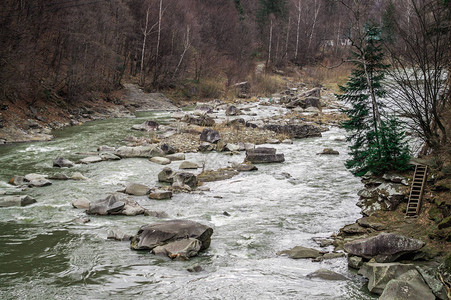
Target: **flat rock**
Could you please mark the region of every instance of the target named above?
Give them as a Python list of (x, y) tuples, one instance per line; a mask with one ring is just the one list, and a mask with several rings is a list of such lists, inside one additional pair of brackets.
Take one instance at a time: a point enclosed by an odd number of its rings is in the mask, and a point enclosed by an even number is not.
[(71, 161), (62, 157), (57, 157), (53, 162), (53, 167), (73, 167), (74, 165), (75, 164)]
[(84, 164), (88, 164), (95, 163), (103, 161), (103, 159), (99, 156), (88, 156), (90, 157), (86, 157), (80, 160), (79, 159), (79, 163)]
[(188, 161), (185, 161), (180, 164), (179, 169), (195, 169), (199, 168), (199, 165), (196, 163)]
[(254, 149), (246, 151), (246, 155), (245, 162), (258, 163), (281, 163), (285, 161), (284, 154), (276, 154), (276, 149), (272, 148), (263, 147), (259, 147)]
[(103, 161), (110, 161), (118, 160), (122, 159), (118, 156), (112, 153), (108, 152), (102, 152), (104, 153), (100, 153), (99, 156)]
[(166, 155), (166, 158), (170, 159), (172, 161), (180, 161), (185, 160), (185, 154), (183, 153), (174, 153), (176, 154), (172, 154)]
[(83, 175), (79, 172), (76, 172), (71, 175), (71, 179), (76, 180), (88, 180), (88, 178)]
[(321, 252), (315, 249), (299, 246), (295, 246), (294, 248), (288, 250), (284, 250), (277, 253), (277, 255), (287, 255), (291, 258), (295, 259), (310, 258), (316, 258), (320, 256), (321, 256)]
[(114, 147), (109, 146), (105, 145), (101, 145), (103, 146), (99, 146), (97, 149), (98, 152), (113, 152), (117, 149)]
[(35, 199), (27, 195), (18, 195), (16, 196), (4, 196), (0, 197), (0, 207), (21, 207), (29, 205), (37, 202)]
[(132, 130), (145, 131), (153, 131), (158, 130), (159, 126), (159, 125), (157, 122), (149, 120), (144, 122), (145, 123), (133, 125), (131, 128)]
[(273, 131), (277, 133), (284, 134), (292, 138), (298, 138), (317, 137), (321, 137), (321, 129), (316, 126), (308, 124), (299, 125), (291, 124), (287, 125), (273, 124), (266, 124), (263, 128), (267, 130)]
[(369, 291), (377, 294), (381, 294), (389, 281), (398, 277), (406, 272), (410, 270), (415, 270), (415, 266), (412, 264), (388, 263), (364, 263), (360, 269), (358, 273), (368, 279), (368, 287)]
[(357, 223), (361, 226), (367, 228), (371, 228), (376, 230), (379, 231), (383, 230), (387, 227), (386, 226), (380, 223), (371, 221), (372, 220), (368, 217), (364, 217), (359, 219), (358, 218)]
[(49, 179), (54, 180), (68, 180), (71, 178), (66, 175), (62, 173), (56, 173), (54, 174), (50, 176), (49, 175)]
[(348, 279), (344, 276), (338, 273), (331, 271), (327, 269), (320, 269), (316, 271), (307, 275), (307, 278), (317, 278), (326, 280), (339, 281), (347, 280)]
[(201, 242), (201, 246), (200, 250), (205, 250), (210, 246), (211, 240), (211, 236), (213, 233), (213, 229), (205, 225), (193, 221), (185, 220), (172, 220), (146, 225), (141, 227), (136, 235), (132, 239), (131, 244), (131, 248), (135, 250), (151, 250), (158, 246), (164, 245), (176, 241), (183, 239), (196, 239)]
[(32, 173), (24, 176), (24, 180), (29, 182), (34, 181), (36, 181), (46, 179), (49, 177), (47, 175), (41, 174)]
[(115, 240), (120, 241), (130, 241), (132, 237), (131, 235), (125, 234), (122, 230), (115, 228), (112, 229), (108, 231), (107, 239)]
[(90, 202), (89, 208), (86, 212), (89, 214), (100, 215), (123, 215), (132, 216), (142, 214), (144, 214), (146, 210), (140, 206), (137, 202), (126, 198), (122, 198), (118, 195), (114, 194), (107, 197), (106, 199), (94, 202)]
[(339, 152), (335, 150), (334, 150), (331, 148), (324, 148), (322, 152), (317, 154), (320, 155), (339, 155)]
[(234, 169), (239, 172), (242, 172), (255, 171), (259, 169), (254, 165), (251, 163), (235, 163), (233, 164), (232, 165), (233, 169)]
[(162, 165), (166, 165), (171, 163), (171, 160), (167, 158), (163, 157), (153, 157), (149, 159), (151, 160), (149, 161)]
[(30, 187), (42, 187), (52, 185), (52, 182), (46, 179), (35, 179), (37, 180), (32, 180), (27, 183), (26, 184)]
[(128, 184), (125, 190), (125, 193), (131, 195), (139, 196), (143, 196), (149, 194), (150, 190), (151, 189), (147, 186), (142, 184), (135, 183), (131, 183), (129, 184)]
[(378, 300), (410, 299), (408, 300), (434, 300), (437, 298), (435, 296), (424, 281), (420, 273), (416, 270), (410, 270), (396, 278), (391, 280), (387, 283), (385, 288)]
[(389, 233), (381, 233), (377, 236), (350, 242), (344, 245), (344, 250), (350, 254), (362, 257), (369, 259), (374, 257), (379, 262), (392, 262), (404, 254), (418, 251), (424, 246), (424, 242), (419, 240), (413, 239), (400, 235)]
[(170, 191), (159, 190), (155, 190), (150, 193), (149, 196), (150, 199), (159, 200), (171, 199), (172, 197), (172, 192)]
[(130, 147), (124, 146), (117, 149), (114, 153), (116, 155), (122, 158), (131, 158), (135, 157), (148, 158), (160, 156), (160, 157), (164, 155), (164, 152), (156, 145), (147, 145), (149, 146), (144, 146)]
[(363, 227), (356, 223), (352, 224), (350, 224), (343, 227), (341, 231), (349, 235), (358, 235), (365, 234), (367, 233), (367, 229)]

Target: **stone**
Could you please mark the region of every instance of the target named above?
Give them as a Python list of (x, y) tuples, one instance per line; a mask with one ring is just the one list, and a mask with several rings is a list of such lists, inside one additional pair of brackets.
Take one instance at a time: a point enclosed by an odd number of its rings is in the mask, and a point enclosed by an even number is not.
[(188, 272), (199, 272), (203, 271), (203, 268), (198, 264), (193, 264), (195, 265), (191, 266), (188, 268), (187, 269)]
[(370, 228), (374, 229), (378, 231), (384, 230), (386, 227), (386, 226), (380, 223), (371, 221), (369, 217), (364, 217), (362, 218), (357, 220), (357, 223), (361, 226), (366, 228)]
[(20, 186), (25, 184), (25, 178), (23, 176), (15, 175), (9, 180), (9, 184), (16, 186)]
[(408, 186), (408, 184), (405, 178), (399, 175), (393, 174), (385, 174), (381, 177), (385, 180), (388, 181), (395, 183), (400, 183), (406, 186)]
[(115, 240), (120, 241), (130, 241), (132, 237), (131, 235), (126, 234), (119, 229), (115, 228), (112, 229), (108, 231), (107, 239)]
[(89, 209), (90, 201), (88, 199), (84, 198), (80, 198), (73, 200), (72, 203), (71, 203), (74, 208), (81, 209)]
[(254, 165), (251, 163), (233, 163), (232, 166), (236, 171), (242, 172), (255, 171), (259, 169)]
[(144, 213), (145, 216), (149, 216), (157, 218), (168, 218), (168, 214), (166, 212), (162, 211), (152, 211), (146, 210)]
[(164, 153), (158, 146), (154, 145), (149, 145), (147, 146), (143, 146), (131, 147), (123, 146), (117, 149), (114, 153), (116, 155), (122, 158), (132, 158), (136, 157), (149, 158), (157, 156), (162, 156), (165, 154)]
[(282, 142), (282, 144), (293, 144), (293, 140), (289, 139), (284, 139)]
[(321, 110), (321, 102), (319, 97), (315, 97), (311, 96), (310, 97), (306, 97), (303, 102), (304, 104), (304, 108), (308, 108), (313, 107), (311, 108), (316, 108), (319, 110)]
[(327, 269), (320, 269), (316, 271), (307, 275), (306, 277), (309, 278), (317, 278), (326, 280), (339, 281), (347, 280), (348, 279), (344, 276), (338, 273), (331, 271)]
[(324, 148), (322, 152), (320, 153), (316, 153), (319, 155), (339, 155), (339, 152), (335, 150), (334, 150), (331, 148)]
[(210, 128), (204, 128), (200, 136), (200, 141), (205, 142), (212, 143), (216, 143), (221, 139), (218, 131)]
[(102, 145), (103, 146), (99, 146), (97, 149), (98, 152), (113, 152), (117, 149), (115, 147), (105, 146), (107, 145)]
[(185, 161), (180, 164), (179, 169), (195, 169), (199, 168), (199, 165), (196, 163), (191, 162), (187, 161)]
[(423, 266), (416, 266), (417, 271), (418, 271), (433, 293), (436, 297), (442, 300), (448, 300), (447, 293), (446, 289), (444, 285), (437, 277), (437, 270), (429, 267)]
[(52, 182), (46, 179), (35, 179), (37, 180), (32, 180), (27, 183), (28, 186), (31, 187), (42, 187), (52, 185)]
[(160, 149), (164, 152), (164, 154), (169, 155), (176, 154), (174, 153), (179, 152), (177, 151), (179, 150), (174, 147), (166, 143), (160, 145)]
[(246, 155), (245, 162), (258, 163), (281, 163), (285, 161), (284, 156), (283, 154), (276, 154), (276, 149), (273, 148), (259, 147), (252, 150), (248, 150), (246, 151)]
[(165, 167), (158, 175), (158, 181), (160, 182), (173, 183), (175, 174), (176, 174), (171, 168), (167, 167)]
[(360, 268), (363, 264), (363, 259), (361, 257), (355, 256), (348, 256), (348, 267), (359, 270)]
[(24, 176), (24, 180), (29, 182), (33, 181), (44, 180), (42, 179), (47, 179), (48, 176), (43, 174), (40, 174), (32, 173)]
[(157, 122), (149, 120), (150, 121), (145, 121), (145, 122), (141, 124), (134, 125), (130, 128), (133, 130), (144, 131), (153, 131), (158, 130), (159, 126), (159, 125)]
[(380, 233), (378, 236), (357, 240), (344, 244), (344, 250), (350, 254), (370, 259), (374, 257), (379, 262), (392, 262), (399, 258), (403, 254), (415, 252), (419, 250), (424, 246), (424, 242), (419, 240), (413, 239), (400, 235), (389, 233)]
[(322, 260), (331, 259), (341, 258), (346, 256), (346, 254), (342, 252), (330, 252), (328, 253), (323, 254), (325, 255), (318, 257)]
[(89, 214), (100, 215), (122, 215), (133, 216), (135, 215), (144, 214), (146, 210), (140, 206), (137, 202), (126, 198), (122, 198), (118, 195), (114, 194), (107, 197), (106, 199), (94, 202), (90, 202), (89, 208), (86, 212)]
[(72, 174), (71, 179), (76, 180), (88, 180), (88, 178), (83, 175), (79, 172), (76, 172)]
[(151, 189), (147, 186), (142, 184), (133, 183), (129, 183), (131, 184), (128, 184), (125, 190), (125, 193), (131, 195), (139, 196), (143, 196), (149, 194), (150, 190)]
[(226, 148), (230, 151), (235, 152), (240, 151), (240, 146), (235, 144), (228, 143), (226, 146)]
[(214, 146), (210, 143), (206, 142), (203, 142), (199, 145), (198, 150), (200, 152), (209, 152), (214, 150)]
[(201, 248), (202, 244), (198, 239), (192, 238), (186, 238), (188, 239), (183, 239), (167, 243), (167, 244), (153, 248), (152, 251), (155, 255), (161, 255), (170, 257), (172, 259), (180, 258), (185, 259), (189, 259), (190, 257), (197, 256)]
[(181, 120), (186, 123), (195, 125), (202, 126), (210, 127), (215, 125), (215, 123), (214, 119), (206, 115), (204, 115), (196, 117), (188, 115), (184, 115), (184, 116)]
[(357, 235), (366, 234), (368, 230), (362, 227), (358, 224), (354, 223), (355, 224), (351, 224), (344, 226), (341, 230), (341, 231), (349, 235)]
[(155, 190), (150, 193), (149, 196), (150, 199), (159, 200), (171, 199), (172, 197), (172, 192), (170, 191), (159, 190)]
[(71, 178), (66, 175), (62, 173), (56, 173), (54, 174), (50, 176), (49, 175), (49, 179), (54, 180), (68, 180)]
[(183, 153), (176, 153), (174, 154), (166, 155), (166, 158), (170, 159), (172, 161), (181, 161), (185, 160), (185, 154)]
[(74, 165), (75, 164), (71, 161), (62, 157), (57, 157), (53, 162), (53, 167), (73, 167)]
[(240, 110), (235, 106), (231, 105), (232, 106), (228, 106), (225, 112), (226, 116), (235, 116), (241, 114)]
[(320, 137), (322, 136), (320, 128), (314, 125), (307, 124), (299, 125), (291, 124), (287, 125), (273, 124), (268, 124), (263, 126), (264, 129), (276, 132), (277, 133), (284, 134), (292, 138), (299, 138), (316, 137)]
[(395, 279), (406, 272), (411, 270), (415, 270), (415, 266), (412, 264), (388, 263), (373, 263), (364, 263), (358, 272), (361, 275), (368, 279), (368, 287), (369, 291), (377, 294), (381, 294), (390, 280)]
[(19, 195), (15, 196), (6, 196), (0, 197), (0, 207), (23, 207), (37, 202), (35, 199), (27, 195)]
[(321, 256), (321, 252), (315, 249), (299, 246), (295, 246), (294, 248), (288, 250), (284, 250), (277, 253), (277, 255), (287, 255), (291, 258), (295, 259), (312, 258), (316, 258)]
[(266, 143), (271, 144), (278, 144), (281, 142), (277, 139), (268, 139), (266, 142)]
[(164, 245), (182, 239), (197, 239), (201, 244), (200, 250), (206, 250), (210, 246), (211, 240), (211, 236), (213, 233), (213, 229), (197, 222), (186, 220), (170, 220), (157, 223), (150, 224), (141, 227), (136, 235), (131, 239), (131, 248), (135, 250), (151, 250), (158, 246)]
[(201, 182), (208, 182), (224, 180), (229, 179), (238, 174), (238, 171), (234, 170), (234, 169), (227, 167), (228, 168), (223, 168), (216, 170), (205, 170), (197, 176), (197, 179)]
[(76, 218), (71, 221), (72, 222), (74, 223), (85, 224), (91, 221), (90, 218), (86, 217), (78, 217), (80, 218)]
[(110, 161), (118, 160), (122, 159), (118, 156), (112, 153), (108, 152), (102, 152), (104, 153), (100, 153), (99, 156), (103, 161)]
[(191, 189), (193, 189), (197, 187), (198, 181), (196, 175), (193, 174), (188, 172), (179, 172), (181, 173), (176, 173), (173, 180), (173, 186), (178, 187), (182, 187), (182, 189), (185, 185), (187, 186)]
[(153, 157), (149, 159), (151, 160), (150, 161), (154, 163), (156, 163), (162, 165), (166, 165), (171, 163), (171, 160), (167, 158), (163, 157)]
[(101, 157), (99, 156), (88, 156), (90, 157), (86, 157), (80, 160), (79, 163), (83, 164), (87, 164), (100, 162), (103, 161)]
[(435, 300), (436, 298), (417, 270), (410, 270), (396, 278), (388, 282), (379, 299), (380, 300), (409, 299), (410, 300)]

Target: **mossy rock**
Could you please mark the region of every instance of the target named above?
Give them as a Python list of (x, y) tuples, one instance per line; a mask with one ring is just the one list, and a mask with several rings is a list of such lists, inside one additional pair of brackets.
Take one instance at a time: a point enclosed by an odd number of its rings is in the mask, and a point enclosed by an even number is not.
[(451, 179), (449, 178), (445, 179), (443, 179), (436, 182), (433, 187), (433, 190), (438, 191), (444, 191), (442, 192), (450, 191), (451, 189)]
[(428, 215), (429, 213), (429, 219), (430, 219), (437, 223), (441, 222), (443, 220), (443, 216), (442, 212), (440, 208), (434, 206), (430, 209)]

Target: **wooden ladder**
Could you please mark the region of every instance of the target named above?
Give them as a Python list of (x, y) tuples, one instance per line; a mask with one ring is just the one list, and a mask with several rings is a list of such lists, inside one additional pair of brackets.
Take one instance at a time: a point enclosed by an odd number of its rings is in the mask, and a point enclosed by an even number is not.
[(418, 215), (420, 209), (422, 196), (424, 191), (424, 187), (426, 183), (428, 167), (424, 165), (417, 164), (416, 166), (410, 192), (409, 199), (406, 212), (406, 217), (414, 217)]

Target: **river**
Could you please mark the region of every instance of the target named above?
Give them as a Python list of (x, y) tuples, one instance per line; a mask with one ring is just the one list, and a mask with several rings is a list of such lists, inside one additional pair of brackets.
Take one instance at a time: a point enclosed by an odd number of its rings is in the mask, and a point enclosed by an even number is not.
[[(53, 159), (61, 155), (74, 161), (82, 157), (74, 153), (94, 151), (100, 145), (119, 146), (124, 137), (132, 134), (129, 127), (149, 119), (164, 121), (168, 113), (140, 113), (135, 119), (113, 119), (90, 122), (81, 126), (64, 128), (53, 133), (56, 138), (50, 142), (16, 144), (0, 147), (0, 193), (25, 193), (37, 199), (37, 204), (22, 208), (0, 208), (0, 299), (136, 299), (374, 299), (367, 291), (363, 280), (352, 271), (348, 270), (345, 258), (315, 262), (308, 260), (295, 260), (282, 256), (277, 256), (275, 252), (299, 245), (320, 248), (311, 238), (328, 236), (360, 217), (357, 192), (362, 184), (344, 166), (348, 146), (342, 140), (345, 131), (334, 127), (321, 138), (298, 139), (292, 144), (270, 145), (285, 155), (286, 162), (280, 164), (259, 165), (256, 172), (242, 173), (230, 179), (205, 184), (212, 190), (204, 193), (176, 194), (171, 200), (157, 201), (142, 197), (134, 197), (145, 209), (166, 211), (171, 218), (188, 219), (211, 226), (214, 230), (211, 247), (199, 256), (189, 261), (173, 261), (144, 252), (130, 251), (129, 243), (106, 240), (108, 230), (118, 228), (129, 234), (135, 234), (140, 226), (160, 220), (150, 216), (90, 216), (91, 222), (84, 224), (74, 223), (70, 221), (84, 215), (83, 211), (72, 208), (71, 201), (82, 196), (90, 200), (99, 200), (133, 182), (157, 186), (157, 174), (164, 167), (143, 159), (125, 159), (118, 161), (109, 161), (60, 170), (52, 167)], [(51, 174), (59, 171), (65, 173), (80, 172), (90, 179), (86, 181), (53, 181), (53, 185), (21, 191), (7, 184), (11, 176), (32, 173)], [(244, 159), (244, 154), (229, 156), (218, 153), (187, 153), (187, 160), (206, 164), (206, 168), (218, 168)], [(306, 275), (321, 268), (326, 268), (349, 277), (348, 281), (328, 281), (317, 279), (307, 279)], [(340, 152), (339, 156), (315, 155), (327, 146)], [(190, 274), (186, 269), (197, 262), (205, 271)], [(181, 162), (173, 162), (170, 167), (176, 170)]]

